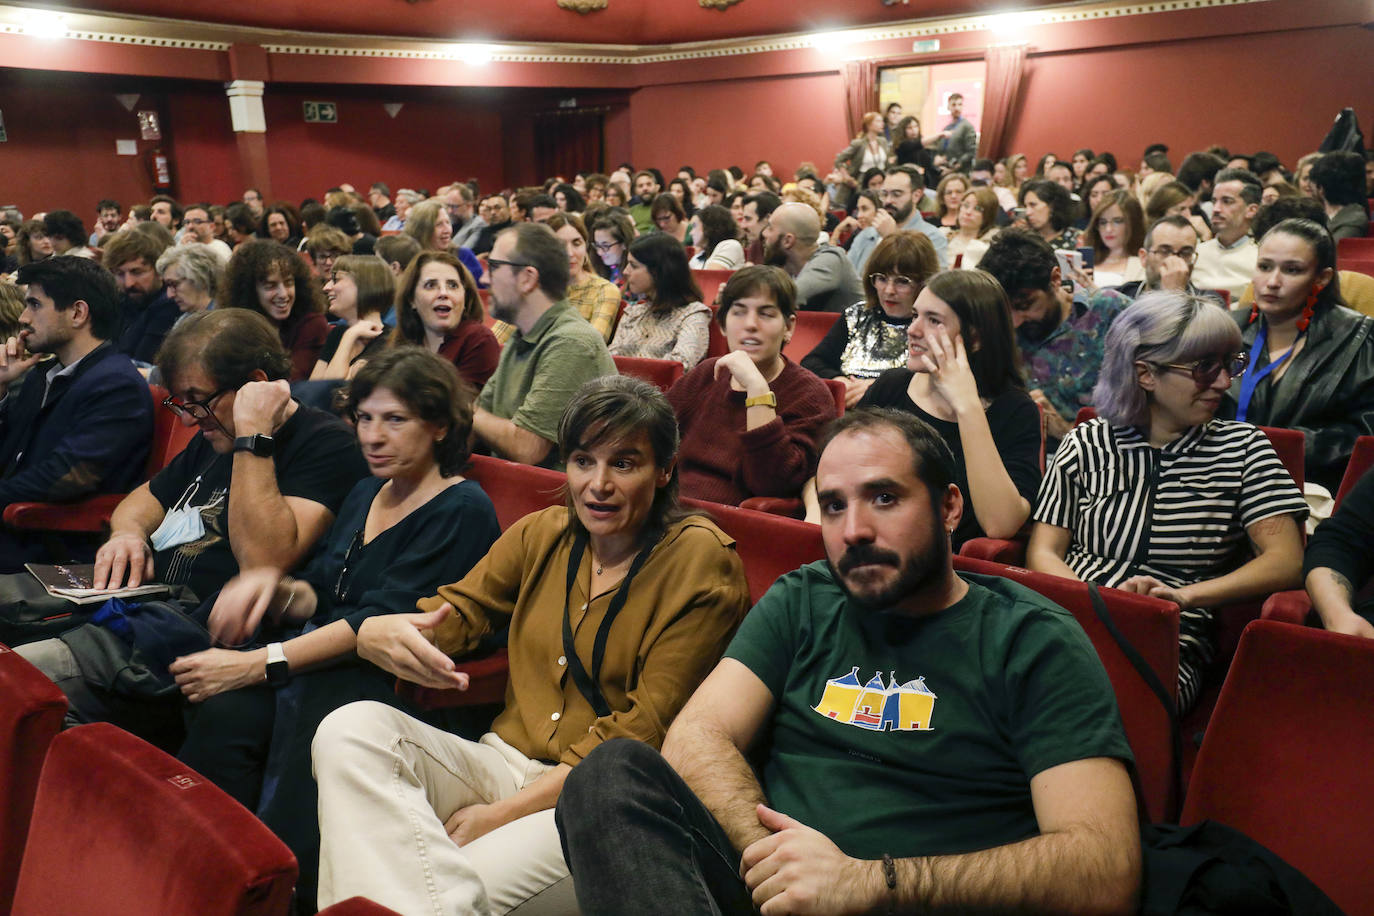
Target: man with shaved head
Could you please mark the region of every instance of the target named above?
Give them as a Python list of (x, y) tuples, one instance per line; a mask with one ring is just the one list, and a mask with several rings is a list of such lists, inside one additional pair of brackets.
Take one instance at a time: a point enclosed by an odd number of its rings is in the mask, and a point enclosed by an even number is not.
[(797, 288), (797, 308), (802, 310), (843, 312), (848, 306), (864, 299), (863, 286), (844, 250), (833, 245), (819, 243), (820, 219), (815, 209), (803, 203), (789, 202), (778, 207), (763, 225), (764, 263), (782, 268), (795, 280)]

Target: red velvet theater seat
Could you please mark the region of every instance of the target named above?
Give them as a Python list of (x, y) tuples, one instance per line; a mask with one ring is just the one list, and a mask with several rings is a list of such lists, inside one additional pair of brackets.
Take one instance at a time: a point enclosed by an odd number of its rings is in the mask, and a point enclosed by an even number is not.
[(67, 708), (66, 697), (54, 683), (8, 647), (0, 644), (0, 911), (9, 913), (41, 768), (49, 744), (59, 731)]
[(98, 723), (72, 728), (53, 739), (40, 781), (13, 909), (14, 916), (194, 914), (198, 916), (285, 916), (297, 874), (296, 860), (289, 850), (252, 814), (203, 777), (160, 750), (110, 724)]
[(319, 911), (318, 916), (400, 916), (396, 912), (382, 905), (363, 897), (353, 897), (339, 902)]

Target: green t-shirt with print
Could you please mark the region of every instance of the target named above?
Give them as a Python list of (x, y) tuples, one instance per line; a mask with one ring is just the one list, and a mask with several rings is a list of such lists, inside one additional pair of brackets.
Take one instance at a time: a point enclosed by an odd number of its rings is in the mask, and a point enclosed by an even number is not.
[(776, 702), (766, 735), (762, 779), (770, 805), (825, 834), (849, 855), (867, 859), (962, 853), (1013, 843), (1038, 833), (1029, 786), (1031, 776), (1059, 764), (1095, 756), (1131, 760), (1110, 682), (1088, 638), (1069, 612), (1017, 583), (994, 577), (962, 575), (970, 587), (965, 598), (943, 611), (921, 619), (853, 607), (823, 561), (782, 576), (747, 616), (725, 655), (747, 665), (768, 687)]

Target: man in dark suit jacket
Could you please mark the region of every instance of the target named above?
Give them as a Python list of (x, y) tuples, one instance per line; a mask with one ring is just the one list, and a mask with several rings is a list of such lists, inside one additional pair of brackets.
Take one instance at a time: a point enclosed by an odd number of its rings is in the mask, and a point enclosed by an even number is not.
[[(112, 275), (88, 258), (56, 257), (21, 267), (17, 281), (27, 286), (25, 308), (20, 317), (22, 330), (0, 347), (0, 511), (11, 503), (23, 501), (74, 501), (96, 493), (127, 491), (139, 484), (153, 434), (153, 406), (148, 387), (127, 356), (117, 351), (110, 342), (119, 328), (118, 293)], [(0, 571), (20, 571), (25, 561), (42, 557), (38, 545), (16, 533), (0, 530)], [(46, 353), (55, 359), (39, 363)]]

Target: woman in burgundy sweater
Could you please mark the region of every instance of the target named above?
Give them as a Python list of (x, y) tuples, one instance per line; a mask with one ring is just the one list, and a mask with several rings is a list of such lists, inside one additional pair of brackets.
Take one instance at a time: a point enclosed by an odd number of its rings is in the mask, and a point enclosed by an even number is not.
[(496, 369), (501, 347), (492, 331), (484, 323), (485, 313), (474, 278), (457, 258), (447, 252), (423, 251), (413, 259), (399, 279), (396, 300), (397, 324), (392, 336), (392, 345), (420, 345), (451, 361), (461, 376), (479, 391)]
[(794, 329), (796, 292), (793, 280), (777, 267), (754, 266), (737, 271), (723, 288), (717, 317), (731, 349), (727, 355), (702, 361), (667, 392), (680, 426), (679, 473), (683, 495), (733, 506), (752, 496), (799, 497), (803, 483), (815, 472), (817, 439), (824, 425), (837, 416), (834, 399), (825, 383), (781, 354)]

